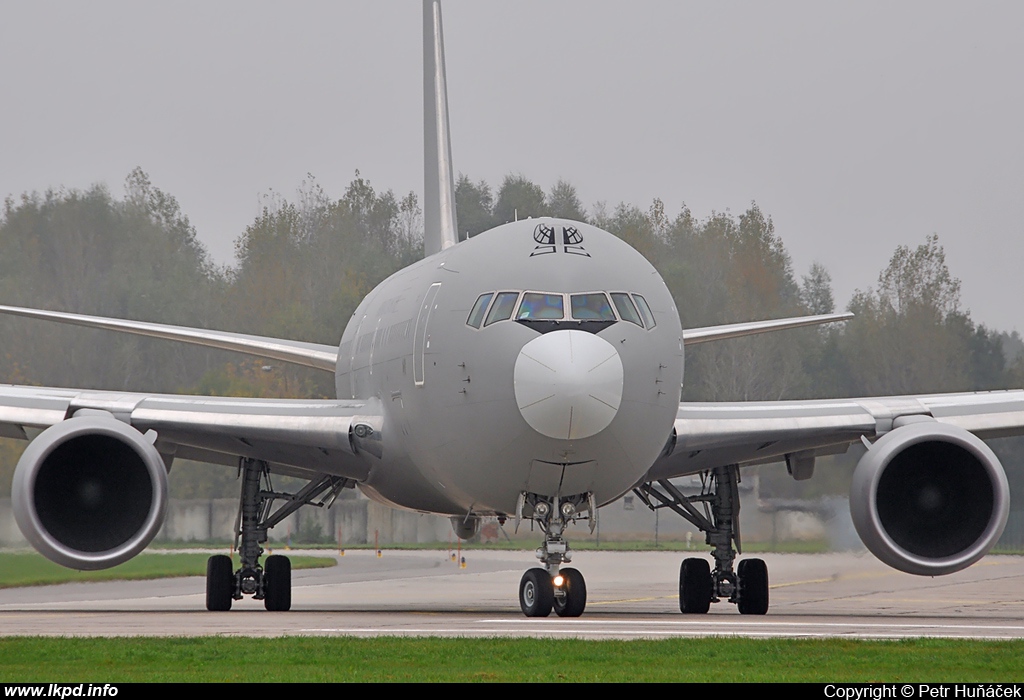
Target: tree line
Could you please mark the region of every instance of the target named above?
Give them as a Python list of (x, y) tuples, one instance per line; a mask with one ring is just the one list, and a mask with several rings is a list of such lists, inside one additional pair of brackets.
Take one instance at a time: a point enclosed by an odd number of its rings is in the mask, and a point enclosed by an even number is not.
[[(264, 197), (262, 212), (237, 238), (233, 266), (215, 266), (174, 197), (156, 187), (140, 168), (129, 174), (119, 197), (100, 185), (84, 190), (53, 190), (7, 198), (0, 214), (0, 303), (202, 327), (335, 344), (361, 298), (385, 277), (422, 257), (423, 216), (416, 196), (376, 190), (357, 173), (340, 197), (334, 199), (309, 175), (291, 199), (273, 193)], [(855, 293), (846, 307), (857, 315), (849, 323), (700, 345), (687, 352), (684, 400), (761, 400), (943, 392), (1019, 387), (1024, 383), (1024, 345), (1019, 336), (976, 324), (960, 305), (960, 282), (950, 273), (939, 238), (929, 234), (915, 247), (898, 246), (887, 267)], [(799, 276), (771, 217), (754, 204), (737, 216), (724, 212), (699, 219), (684, 205), (671, 214), (660, 199), (643, 208), (629, 203), (585, 209), (571, 184), (561, 179), (548, 192), (522, 175), (508, 175), (497, 188), (461, 175), (455, 196), (461, 237), (469, 237), (516, 218), (556, 216), (589, 222), (627, 241), (656, 266), (674, 296), (684, 328), (836, 310), (829, 272), (817, 262)], [(279, 397), (333, 396), (333, 379), (320, 373), (172, 343), (13, 318), (0, 318), (0, 382), (123, 390)], [(171, 480), (178, 496), (237, 495), (231, 470), (176, 465)], [(844, 491), (851, 461), (839, 459), (827, 477), (800, 484), (762, 472), (779, 494)], [(0, 495), (9, 494), (10, 476), (23, 443), (4, 440), (0, 446)], [(1017, 440), (997, 443), (1016, 489)]]

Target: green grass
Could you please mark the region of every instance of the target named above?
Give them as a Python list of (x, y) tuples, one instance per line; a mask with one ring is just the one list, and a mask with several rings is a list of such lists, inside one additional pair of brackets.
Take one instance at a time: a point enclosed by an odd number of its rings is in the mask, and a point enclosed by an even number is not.
[(914, 640), (897, 641), (811, 640), (688, 639), (617, 641), (594, 641), (570, 639), (324, 638), (233, 639), (235, 638), (84, 638), (0, 638), (0, 677), (7, 682), (180, 682), (492, 681), (545, 682), (682, 682), (715, 681), (762, 682), (1019, 682), (1024, 680), (1024, 641)]
[(990, 554), (1007, 555), (1020, 555), (1024, 554), (1024, 548), (1017, 545), (1007, 545), (1003, 546), (997, 545), (990, 550)]
[[(0, 588), (52, 584), (73, 582), (148, 579), (187, 576), (205, 576), (208, 554), (196, 553), (144, 553), (121, 565), (105, 570), (85, 572), (64, 568), (35, 553), (0, 553)], [(332, 557), (291, 557), (292, 568), (319, 568), (333, 566), (337, 563)]]

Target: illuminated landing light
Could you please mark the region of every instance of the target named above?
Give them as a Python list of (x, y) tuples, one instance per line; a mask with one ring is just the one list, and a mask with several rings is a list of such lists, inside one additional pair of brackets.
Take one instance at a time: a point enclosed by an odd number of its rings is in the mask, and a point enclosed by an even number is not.
[(564, 583), (564, 578), (561, 574), (557, 574), (552, 580), (554, 587), (561, 587)]
[(517, 358), (514, 370), (515, 395), (520, 412), (529, 425), (538, 432), (552, 438), (573, 440), (593, 436), (607, 427), (615, 417), (621, 401), (623, 384), (623, 366), (617, 351), (611, 344), (594, 334), (576, 330), (560, 330), (541, 335), (525, 345)]

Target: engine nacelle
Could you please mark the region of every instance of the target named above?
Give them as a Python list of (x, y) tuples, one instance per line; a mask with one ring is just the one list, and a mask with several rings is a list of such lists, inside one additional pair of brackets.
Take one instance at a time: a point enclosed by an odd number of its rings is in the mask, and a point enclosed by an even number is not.
[(161, 456), (145, 435), (112, 417), (86, 416), (71, 418), (46, 429), (26, 448), (16, 467), (12, 489), (12, 500), (15, 518), (24, 536), (42, 554), (54, 562), (74, 569), (89, 570), (108, 568), (124, 562), (138, 554), (153, 538), (163, 524), (168, 492), (166, 467)]
[(919, 575), (943, 575), (964, 569), (982, 558), (999, 538), (1006, 524), (1009, 508), (1009, 488), (1003, 468), (994, 453), (983, 441), (963, 429), (929, 420), (899, 426), (878, 440), (859, 461), (853, 477), (850, 499), (850, 508), (854, 524), (864, 544), (880, 560), (901, 571)]

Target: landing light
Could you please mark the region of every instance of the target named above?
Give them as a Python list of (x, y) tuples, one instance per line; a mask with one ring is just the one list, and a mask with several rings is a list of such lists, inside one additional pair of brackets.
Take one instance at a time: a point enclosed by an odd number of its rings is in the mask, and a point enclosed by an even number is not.
[(572, 516), (575, 513), (576, 509), (573, 503), (569, 502), (566, 502), (562, 504), (560, 509), (563, 516), (567, 518)]
[(560, 573), (553, 578), (552, 582), (555, 587), (561, 587), (564, 583), (564, 578)]

